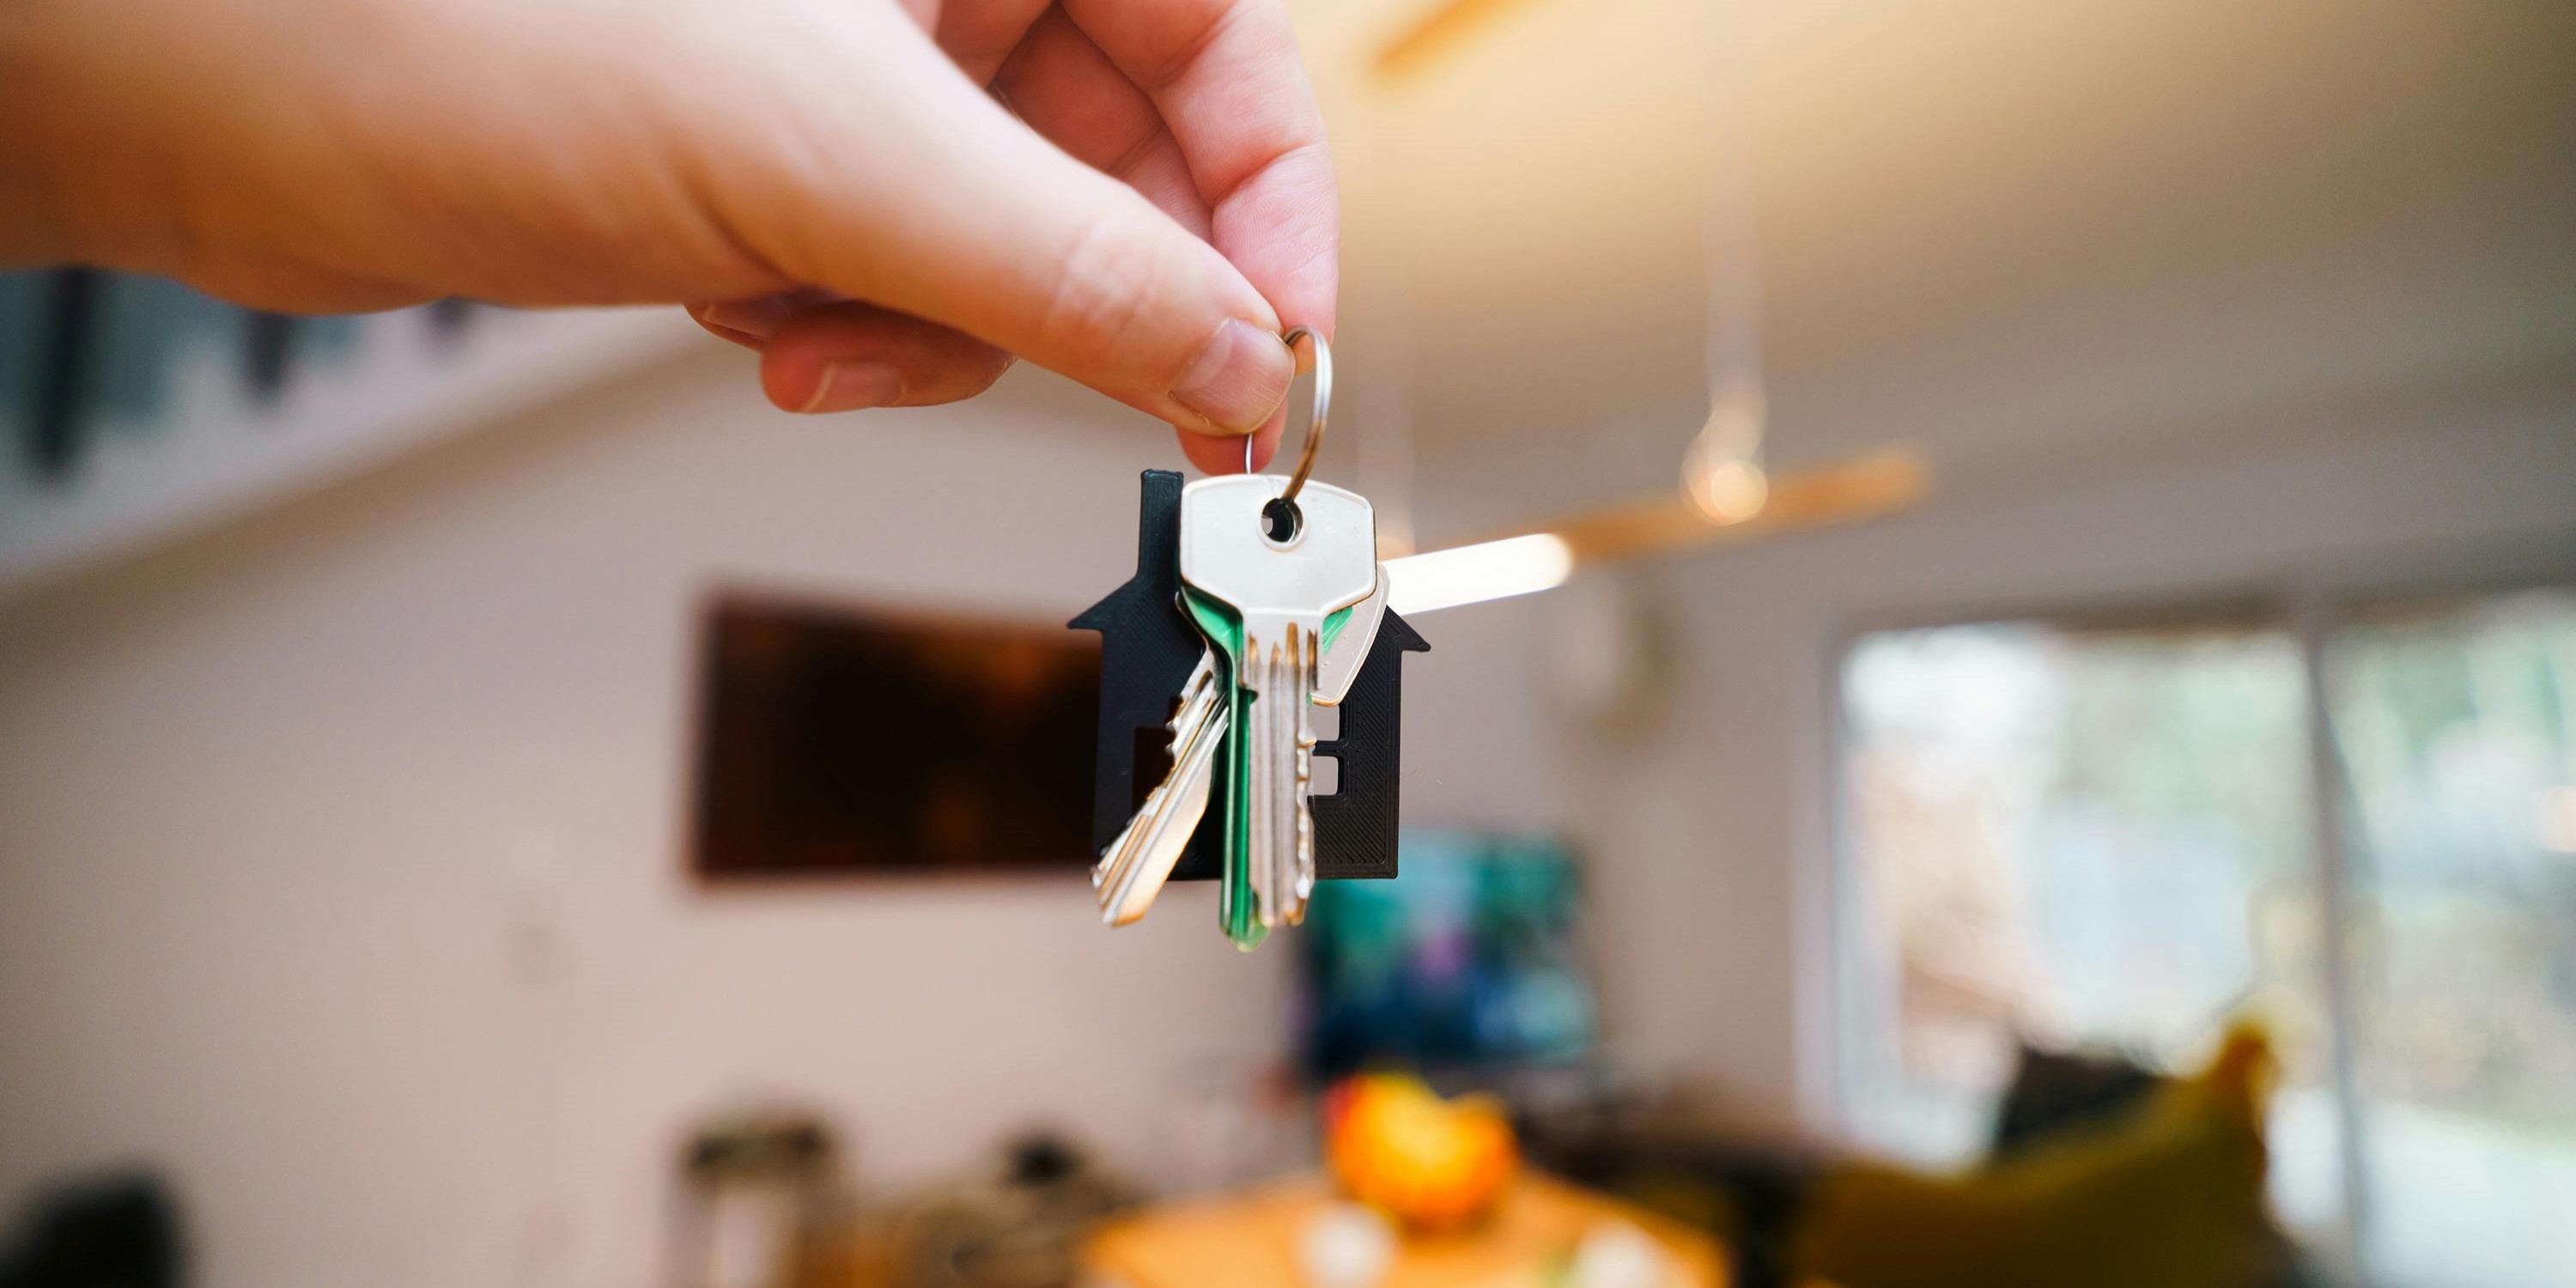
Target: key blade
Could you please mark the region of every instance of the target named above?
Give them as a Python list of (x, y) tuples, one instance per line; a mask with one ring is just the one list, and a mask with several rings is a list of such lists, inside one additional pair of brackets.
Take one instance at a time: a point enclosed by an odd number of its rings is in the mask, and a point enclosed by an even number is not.
[(1173, 719), (1165, 726), (1170, 735), (1165, 749), (1177, 765), (1183, 749), (1195, 735), (1198, 725), (1220, 706), (1210, 699), (1216, 676), (1213, 655), (1203, 653), (1201, 660), (1186, 681), (1181, 691), (1180, 706)]
[(1244, 791), (1249, 814), (1245, 866), (1256, 918), (1265, 928), (1274, 924), (1271, 905), (1275, 896), (1274, 816), (1278, 801), (1272, 788), (1278, 712), (1284, 703), (1275, 696), (1276, 646), (1264, 640), (1248, 640), (1255, 653), (1244, 667), (1252, 693), (1248, 724), (1249, 768)]
[[(1313, 750), (1316, 744), (1308, 708), (1300, 707), (1295, 734), (1295, 754), (1297, 789), (1290, 915), (1289, 924), (1302, 924), (1315, 881), (1314, 825), (1310, 806)], [(1320, 659), (1311, 649), (1306, 656), (1303, 683), (1310, 690), (1320, 684)], [(1387, 580), (1381, 567), (1379, 596), (1382, 604)], [(1369, 628), (1374, 635), (1374, 622)]]
[(1239, 618), (1225, 605), (1185, 584), (1182, 593), (1182, 608), (1208, 642), (1209, 652), (1225, 664), (1216, 685), (1220, 702), (1227, 705), (1227, 726), (1235, 735), (1224, 740), (1225, 754), (1214, 772), (1226, 795), (1222, 823), (1223, 860), (1219, 875), (1219, 921), (1222, 932), (1240, 951), (1250, 952), (1267, 936), (1254, 913), (1254, 899), (1246, 868), (1248, 810), (1244, 787), (1248, 770), (1248, 690), (1244, 687), (1242, 661), (1250, 656)]
[[(1264, 911), (1265, 924), (1274, 928), (1302, 924), (1313, 883), (1312, 820), (1309, 801), (1314, 740), (1310, 719), (1311, 703), (1297, 701), (1281, 713), (1276, 780), (1269, 786), (1279, 802), (1274, 820), (1272, 886)], [(1291, 628), (1287, 647), (1274, 670), (1271, 682), (1289, 693), (1311, 694), (1316, 684), (1318, 638), (1300, 628)]]
[[(1202, 787), (1194, 802), (1176, 791), (1190, 765), (1193, 750), (1201, 740), (1214, 741), (1223, 737), (1224, 708), (1216, 688), (1213, 660), (1204, 656), (1184, 687), (1181, 708), (1170, 723), (1174, 769), (1151, 793), (1092, 870), (1092, 880), (1109, 924), (1123, 924), (1140, 916), (1168, 876), (1170, 861), (1164, 862), (1161, 874), (1150, 881), (1139, 903), (1133, 895), (1139, 875), (1152, 869), (1151, 849), (1167, 842), (1175, 809), (1188, 813), (1193, 821), (1179, 833), (1184, 847), (1198, 815), (1203, 815), (1207, 796)], [(1113, 910), (1135, 902), (1134, 912), (1120, 919), (1113, 916)], [(1217, 727), (1212, 731), (1208, 727), (1212, 717)]]
[(1101, 903), (1105, 925), (1124, 926), (1142, 918), (1165, 884), (1202, 820), (1211, 795), (1215, 754), (1228, 724), (1222, 705), (1200, 724), (1193, 742), (1183, 750), (1171, 778), (1156, 789), (1156, 795), (1170, 794), (1160, 801), (1150, 799), (1139, 818), (1148, 822), (1119, 880), (1103, 890)]
[(1310, 695), (1315, 684), (1317, 636), (1301, 625), (1290, 625), (1278, 644), (1261, 648), (1247, 673), (1255, 687), (1247, 735), (1253, 760), (1246, 787), (1251, 815), (1246, 868), (1259, 924), (1268, 929), (1301, 924), (1312, 885), (1312, 826), (1309, 802), (1313, 745)]

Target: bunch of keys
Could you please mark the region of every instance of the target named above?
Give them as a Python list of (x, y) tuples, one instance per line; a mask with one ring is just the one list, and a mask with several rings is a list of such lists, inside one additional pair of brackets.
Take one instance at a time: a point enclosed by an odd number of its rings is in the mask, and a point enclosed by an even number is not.
[[(1314, 411), (1295, 474), (1285, 479), (1246, 473), (1179, 486), (1178, 475), (1148, 470), (1137, 576), (1071, 624), (1103, 634), (1103, 677), (1096, 835), (1108, 831), (1093, 877), (1105, 923), (1116, 927), (1141, 919), (1168, 880), (1213, 876), (1220, 881), (1220, 921), (1230, 941), (1249, 951), (1274, 928), (1298, 924), (1320, 877), (1394, 875), (1399, 655), (1429, 647), (1386, 607), (1387, 578), (1376, 558), (1373, 512), (1358, 493), (1309, 480), (1332, 391), (1330, 353), (1322, 338), (1298, 327), (1286, 343), (1311, 342), (1315, 354)], [(1172, 768), (1133, 811), (1134, 736), (1151, 724), (1165, 732)], [(1312, 797), (1313, 759), (1332, 754), (1341, 768), (1339, 792)], [(1319, 744), (1311, 720), (1314, 706), (1341, 707), (1340, 735)]]

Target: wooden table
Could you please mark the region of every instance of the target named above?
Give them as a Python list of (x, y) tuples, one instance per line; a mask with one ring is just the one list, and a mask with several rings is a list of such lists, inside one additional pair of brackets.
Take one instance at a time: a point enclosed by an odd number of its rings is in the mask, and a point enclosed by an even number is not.
[[(1601, 1222), (1614, 1220), (1636, 1227), (1662, 1246), (1666, 1254), (1661, 1288), (1726, 1288), (1728, 1276), (1720, 1245), (1706, 1235), (1628, 1204), (1539, 1175), (1524, 1172), (1480, 1226), (1454, 1235), (1405, 1238), (1377, 1288), (1546, 1288), (1583, 1235)], [(1310, 1225), (1336, 1196), (1322, 1178), (1305, 1178), (1235, 1195), (1154, 1207), (1103, 1228), (1084, 1249), (1086, 1278), (1120, 1288), (1309, 1288), (1298, 1249)]]

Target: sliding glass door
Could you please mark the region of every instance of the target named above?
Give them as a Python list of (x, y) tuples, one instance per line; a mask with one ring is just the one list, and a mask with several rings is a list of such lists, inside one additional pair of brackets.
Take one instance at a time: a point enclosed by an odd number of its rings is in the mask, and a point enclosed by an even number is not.
[(1981, 1157), (2019, 1046), (2119, 1051), (2151, 1068), (2190, 1068), (2234, 1014), (2258, 1014), (2279, 1038), (2288, 1076), (2270, 1114), (2273, 1203), (2284, 1224), (2332, 1265), (2391, 1288), (2519, 1288), (2576, 1283), (2576, 591), (2555, 589), (2427, 601), (2326, 600), (2096, 619), (2026, 619), (1874, 632), (1854, 639), (1841, 667), (1843, 858), (1837, 886), (1837, 1082), (1846, 1125), (1877, 1148), (1918, 1161), (1957, 1164)]

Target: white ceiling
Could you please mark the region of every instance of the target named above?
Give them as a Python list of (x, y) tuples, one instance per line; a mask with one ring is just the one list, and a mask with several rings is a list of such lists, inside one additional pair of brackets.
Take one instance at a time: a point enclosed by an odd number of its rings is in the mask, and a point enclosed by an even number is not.
[(1344, 347), (1361, 434), (1398, 432), (1390, 402), (1411, 407), (1428, 537), (1671, 487), (1680, 448), (1703, 415), (1703, 206), (1721, 119), (1746, 123), (1738, 164), (1755, 197), (1774, 464), (1793, 466), (1888, 443), (1913, 443), (1958, 466), (2276, 414), (2284, 408), (2576, 364), (2576, 4), (2521, 2), (2276, 5), (2207, 0), (1882, 0), (1764, 0), (1736, 11), (1663, 0), (1519, 0), (1411, 80), (1388, 84), (1368, 62), (1418, 6), (1310, 0), (1296, 10), (1342, 157), (1349, 226)]

